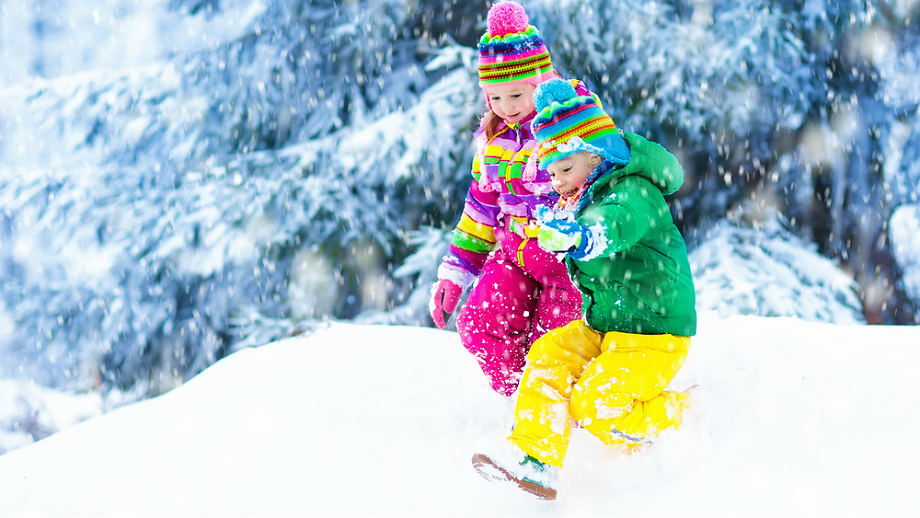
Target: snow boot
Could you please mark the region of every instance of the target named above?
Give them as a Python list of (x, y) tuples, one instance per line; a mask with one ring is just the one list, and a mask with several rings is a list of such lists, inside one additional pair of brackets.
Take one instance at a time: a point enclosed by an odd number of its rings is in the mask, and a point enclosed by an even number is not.
[(519, 488), (544, 500), (554, 500), (557, 494), (556, 487), (558, 479), (559, 468), (546, 464), (514, 447), (508, 454), (495, 454), (477, 453), (473, 455), (471, 459), (473, 466), (480, 475), (487, 480), (511, 483)]

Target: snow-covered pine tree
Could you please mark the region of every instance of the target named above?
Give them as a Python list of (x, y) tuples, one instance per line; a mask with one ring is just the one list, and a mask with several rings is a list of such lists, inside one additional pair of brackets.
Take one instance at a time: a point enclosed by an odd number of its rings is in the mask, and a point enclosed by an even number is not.
[(793, 317), (816, 321), (843, 324), (865, 323), (855, 281), (827, 259), (818, 253), (815, 245), (804, 242), (789, 231), (781, 220), (775, 216), (760, 222), (757, 229), (743, 226), (722, 220), (706, 231), (706, 239), (693, 249), (690, 260), (694, 276), (698, 310), (713, 310), (722, 316), (738, 314)]
[(776, 152), (776, 141), (800, 127), (808, 112), (811, 99), (819, 94), (812, 82), (812, 68), (792, 13), (784, 11), (778, 3), (759, 0), (745, 0), (729, 2), (563, 2), (540, 1), (536, 15), (547, 32), (554, 58), (569, 74), (581, 78), (602, 97), (606, 108), (620, 127), (652, 137), (676, 152), (685, 168), (688, 180), (676, 201), (678, 218), (689, 230), (701, 220), (721, 217), (746, 194), (745, 186), (759, 178)]
[(883, 99), (894, 117), (890, 124), (881, 128), (879, 139), (884, 160), (881, 166), (888, 204), (895, 208), (887, 222), (887, 234), (896, 264), (895, 284), (902, 288), (906, 300), (885, 301), (904, 307), (904, 311), (914, 315), (914, 320), (920, 322), (920, 241), (917, 236), (917, 229), (920, 222), (920, 93), (916, 79), (920, 73), (920, 33), (916, 30), (920, 22), (920, 5), (895, 3), (890, 5), (888, 19), (901, 19), (902, 30), (881, 30), (865, 35), (866, 50), (880, 73), (880, 90), (878, 96)]
[[(917, 90), (909, 88), (902, 78), (915, 77), (918, 46), (916, 30), (920, 17), (917, 7), (886, 0), (850, 0), (846, 1), (676, 0), (639, 4), (627, 2), (553, 2), (538, 0), (528, 4), (547, 36), (555, 61), (596, 90), (619, 125), (657, 139), (677, 152), (687, 172), (687, 183), (674, 200), (675, 216), (689, 235), (728, 214), (749, 212), (738, 207), (754, 203), (777, 208), (788, 218), (797, 234), (818, 244), (821, 252), (844, 265), (856, 277), (866, 309), (876, 321), (913, 323), (912, 311), (902, 312), (891, 251), (886, 241), (886, 223), (895, 207), (892, 178), (882, 178), (890, 128), (901, 124), (916, 127)], [(894, 167), (892, 175), (899, 178), (908, 172)], [(895, 63), (907, 66), (902, 72)]]
[[(919, 49), (915, 28), (920, 19), (917, 10), (902, 12), (897, 2), (877, 1), (827, 2), (814, 0), (808, 2), (802, 12), (802, 25), (815, 66), (815, 81), (824, 95), (815, 99), (809, 118), (800, 130), (792, 168), (779, 173), (775, 191), (784, 197), (786, 215), (797, 221), (797, 226), (818, 243), (822, 253), (841, 262), (856, 277), (867, 316), (874, 322), (913, 323), (915, 313), (905, 304), (887, 235), (887, 223), (897, 204), (899, 180), (889, 181), (885, 178), (886, 163), (896, 158), (889, 154), (891, 133), (909, 113), (916, 112), (920, 99), (918, 92), (903, 96), (903, 73), (916, 74), (916, 60), (905, 62), (902, 70), (897, 54), (915, 55)], [(907, 170), (899, 170), (891, 176), (903, 176)], [(909, 124), (918, 124), (915, 114)]]
[[(472, 152), (469, 138), (478, 110), (471, 50), (447, 45), (435, 54), (430, 42), (449, 25), (444, 14), (413, 10), (408, 0), (365, 4), (328, 1), (306, 4), (294, 0), (269, 2), (236, 37), (119, 73), (91, 73), (28, 84), (12, 93), (25, 121), (39, 121), (31, 139), (55, 141), (63, 149), (58, 162), (40, 167), (5, 166), (0, 201), (8, 228), (3, 247), (12, 279), (0, 288), (6, 319), (17, 325), (3, 337), (3, 353), (22, 361), (7, 368), (28, 373), (45, 383), (72, 387), (93, 384), (128, 386), (141, 382), (152, 394), (176, 384), (236, 347), (294, 331), (301, 320), (327, 316), (350, 317), (365, 309), (384, 309), (406, 296), (411, 281), (391, 282), (389, 273), (408, 252), (409, 232), (425, 224), (442, 224), (459, 210)], [(212, 3), (212, 12), (241, 3)]]
[(908, 204), (898, 207), (894, 212), (889, 223), (889, 232), (895, 259), (901, 273), (900, 284), (911, 303), (917, 319), (920, 320), (920, 234), (916, 233), (920, 225), (920, 204)]

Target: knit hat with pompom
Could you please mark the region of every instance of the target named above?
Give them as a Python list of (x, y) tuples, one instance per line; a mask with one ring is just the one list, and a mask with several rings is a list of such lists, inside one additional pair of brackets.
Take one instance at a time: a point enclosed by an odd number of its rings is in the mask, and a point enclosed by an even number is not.
[(623, 165), (629, 162), (630, 150), (611, 118), (603, 111), (595, 95), (579, 96), (570, 82), (553, 78), (539, 85), (534, 92), (534, 102), (537, 112), (532, 122), (532, 126), (537, 142), (537, 150), (540, 168), (544, 169), (552, 163), (581, 151), (597, 154), (617, 165)]
[(502, 1), (492, 6), (488, 14), (488, 30), (481, 38), (478, 45), (479, 53), (479, 74), (481, 87), (521, 81), (527, 81), (537, 84), (547, 77), (556, 77), (547, 48), (539, 31), (529, 23), (529, 19), (523, 7), (512, 1)]

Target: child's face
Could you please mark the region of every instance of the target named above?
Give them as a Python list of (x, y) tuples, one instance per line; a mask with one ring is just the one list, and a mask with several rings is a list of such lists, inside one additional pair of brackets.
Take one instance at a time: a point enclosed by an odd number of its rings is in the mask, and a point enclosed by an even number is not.
[(552, 179), (552, 188), (564, 198), (569, 198), (575, 195), (583, 186), (591, 173), (601, 161), (601, 157), (595, 154), (582, 151), (551, 163), (547, 169)]
[(534, 86), (524, 82), (519, 82), (508, 84), (489, 86), (485, 87), (485, 91), (489, 99), (492, 111), (510, 124), (518, 122), (535, 110), (533, 99)]

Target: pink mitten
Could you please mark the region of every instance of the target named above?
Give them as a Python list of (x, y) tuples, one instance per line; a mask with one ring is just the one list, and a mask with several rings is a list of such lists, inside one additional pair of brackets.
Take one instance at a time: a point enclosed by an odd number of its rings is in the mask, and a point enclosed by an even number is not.
[(429, 307), (432, 318), (437, 327), (442, 329), (446, 327), (446, 320), (445, 316), (449, 317), (455, 310), (463, 290), (460, 286), (449, 280), (442, 279), (435, 285)]

